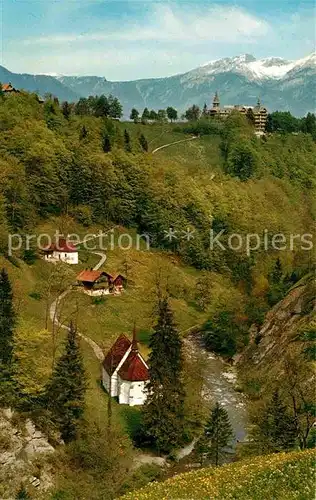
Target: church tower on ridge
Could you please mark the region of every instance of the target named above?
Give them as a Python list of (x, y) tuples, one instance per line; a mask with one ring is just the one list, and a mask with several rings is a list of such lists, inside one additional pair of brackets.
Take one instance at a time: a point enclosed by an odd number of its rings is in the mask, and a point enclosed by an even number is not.
[(219, 109), (220, 107), (220, 102), (218, 94), (218, 93), (216, 90), (215, 95), (213, 101), (213, 109)]

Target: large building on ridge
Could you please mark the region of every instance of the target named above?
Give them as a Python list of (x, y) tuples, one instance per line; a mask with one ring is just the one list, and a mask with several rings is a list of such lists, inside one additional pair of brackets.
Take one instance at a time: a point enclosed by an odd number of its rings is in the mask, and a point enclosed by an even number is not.
[(225, 118), (230, 115), (233, 111), (237, 111), (242, 114), (246, 115), (252, 112), (256, 134), (261, 135), (265, 132), (266, 125), (268, 113), (267, 108), (261, 105), (260, 99), (259, 98), (256, 106), (242, 105), (235, 105), (225, 106), (221, 107), (218, 92), (216, 92), (213, 101), (213, 106), (208, 112), (209, 115), (214, 117)]

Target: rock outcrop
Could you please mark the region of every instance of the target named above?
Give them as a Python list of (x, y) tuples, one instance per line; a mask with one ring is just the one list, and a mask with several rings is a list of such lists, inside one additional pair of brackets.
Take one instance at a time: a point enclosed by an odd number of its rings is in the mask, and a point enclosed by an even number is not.
[(37, 430), (31, 420), (21, 421), (17, 414), (8, 408), (0, 411), (0, 496), (1, 500), (12, 498), (22, 484), (41, 493), (49, 489), (53, 484), (52, 475), (50, 472), (50, 467), (44, 458), (55, 451), (41, 431)]
[(264, 380), (266, 376), (273, 373), (277, 376), (282, 362), (287, 354), (291, 353), (298, 344), (296, 341), (298, 333), (301, 332), (310, 326), (312, 322), (316, 321), (316, 309), (315, 276), (312, 274), (307, 276), (291, 289), (285, 298), (273, 307), (267, 314), (261, 328), (251, 332), (249, 345), (239, 360), (238, 365), (240, 375), (242, 379), (245, 372), (251, 375), (248, 371)]

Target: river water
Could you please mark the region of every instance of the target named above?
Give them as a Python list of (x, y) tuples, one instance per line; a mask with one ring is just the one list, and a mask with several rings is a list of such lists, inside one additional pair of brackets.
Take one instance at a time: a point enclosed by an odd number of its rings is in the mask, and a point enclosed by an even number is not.
[(244, 395), (234, 389), (236, 381), (236, 375), (233, 367), (231, 367), (215, 354), (210, 352), (205, 349), (200, 341), (187, 339), (190, 351), (195, 353), (198, 357), (204, 358), (205, 374), (205, 387), (203, 396), (215, 403), (217, 400), (227, 411), (235, 436), (235, 443), (244, 441), (246, 437), (248, 420), (246, 399)]

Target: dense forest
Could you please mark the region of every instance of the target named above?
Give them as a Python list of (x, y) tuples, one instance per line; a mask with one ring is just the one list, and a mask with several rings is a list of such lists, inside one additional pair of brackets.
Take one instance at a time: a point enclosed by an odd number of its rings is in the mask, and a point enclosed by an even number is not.
[[(35, 95), (21, 94), (0, 98), (1, 135), (1, 199), (1, 250), (6, 253), (7, 232), (31, 233), (43, 219), (66, 214), (88, 227), (92, 224), (106, 225), (110, 222), (137, 229), (138, 233), (149, 235), (151, 246), (173, 252), (198, 269), (226, 274), (236, 283), (241, 283), (251, 303), (250, 322), (269, 306), (273, 305), (292, 284), (311, 267), (311, 254), (297, 242), (282, 264), (275, 250), (262, 257), (262, 251), (248, 253), (244, 243), (239, 251), (225, 249), (230, 233), (239, 233), (242, 237), (249, 233), (283, 233), (289, 238), (290, 233), (312, 234), (313, 196), (315, 192), (315, 170), (316, 146), (311, 133), (273, 133), (259, 139), (254, 136), (252, 124), (244, 117), (234, 113), (224, 122), (204, 118), (186, 125), (174, 125), (175, 132), (205, 134), (217, 143), (216, 157), (205, 158), (212, 164), (213, 179), (207, 180), (207, 164), (202, 173), (200, 165), (192, 175), (193, 185), (179, 168), (171, 166), (165, 157), (159, 160), (147, 153), (148, 143), (145, 134), (151, 134), (152, 125), (129, 125), (128, 129), (110, 116), (120, 116), (120, 103), (114, 98), (101, 97), (82, 100), (70, 110), (69, 105), (49, 96), (44, 103), (39, 103)], [(179, 235), (189, 227), (195, 238), (166, 238), (166, 232), (170, 228)], [(210, 248), (210, 223), (214, 236), (222, 231), (221, 244)], [(281, 116), (284, 123), (292, 115), (273, 113), (268, 123), (277, 123)], [(261, 279), (264, 291), (259, 298), (254, 299), (253, 289)], [(256, 276), (262, 259), (270, 261), (262, 276)], [(274, 266), (286, 266), (281, 272), (281, 280), (273, 278)], [(199, 286), (202, 291), (209, 286), (202, 281)], [(252, 300), (257, 300), (260, 307), (253, 308)], [(32, 259), (29, 250), (23, 257)]]
[[(191, 319), (199, 321), (198, 330), (208, 348), (230, 361), (251, 343), (250, 326), (259, 330), (269, 309), (283, 300), (298, 282), (313, 272), (313, 226), (315, 217), (316, 167), (315, 116), (297, 120), (286, 113), (269, 115), (267, 134), (261, 138), (255, 137), (253, 123), (246, 117), (234, 112), (223, 122), (210, 119), (201, 113), (184, 123), (177, 122), (176, 110), (170, 108), (156, 112), (132, 110), (130, 122), (119, 122), (122, 112), (119, 101), (112, 96), (82, 99), (75, 105), (60, 102), (50, 95), (41, 103), (36, 95), (23, 92), (0, 98), (0, 254), (3, 267), (20, 273), (18, 281), (3, 269), (0, 278), (2, 305), (0, 309), (0, 333), (4, 339), (0, 360), (5, 369), (0, 380), (0, 403), (11, 402), (21, 413), (31, 417), (43, 431), (49, 429), (50, 438), (56, 444), (59, 432), (68, 449), (59, 456), (60, 465), (54, 465), (60, 474), (62, 487), (51, 499), (68, 499), (67, 491), (85, 491), (101, 477), (100, 483), (91, 498), (112, 498), (160, 476), (153, 468), (125, 478), (133, 446), (173, 455), (176, 448), (189, 442), (200, 431), (196, 453), (202, 462), (220, 464), (222, 451), (230, 442), (232, 433), (227, 414), (218, 404), (211, 409), (197, 402), (195, 388), (201, 389), (201, 374), (185, 358), (175, 318), (185, 314), (182, 310), (192, 308), (193, 312), (183, 330), (196, 326)], [(148, 344), (152, 392), (142, 416), (142, 426), (137, 416), (131, 440), (122, 432), (113, 408), (107, 407), (107, 415), (114, 413), (115, 424), (108, 419), (99, 426), (90, 417), (83, 421), (85, 395), (88, 387), (83, 359), (76, 339), (76, 325), (70, 324), (68, 334), (60, 337), (59, 359), (47, 367), (38, 372), (36, 381), (30, 382), (34, 369), (21, 353), (31, 352), (33, 339), (14, 340), (14, 331), (30, 330), (23, 315), (26, 301), (31, 300), (41, 306), (41, 318), (46, 315), (53, 292), (43, 292), (46, 275), (42, 267), (38, 270), (42, 288), (38, 291), (34, 271), (41, 255), (36, 247), (8, 252), (8, 234), (19, 233), (23, 238), (63, 219), (70, 220), (88, 232), (91, 227), (106, 228), (114, 225), (150, 238), (150, 259), (167, 257), (181, 266), (167, 276), (166, 297), (158, 296), (155, 306), (154, 335), (149, 335)], [(309, 431), (300, 442), (301, 430), (295, 415), (290, 415), (279, 387), (270, 386), (262, 399), (248, 380), (241, 380), (254, 401), (252, 419), (254, 445), (244, 453), (253, 454), (277, 452), (312, 446)], [(300, 333), (306, 351), (299, 353), (305, 365), (314, 360), (315, 353), (310, 344), (315, 330), (305, 328)], [(21, 287), (22, 275), (33, 287), (27, 298), (20, 292), (20, 302), (13, 302), (12, 289)], [(85, 309), (92, 330), (101, 319), (91, 319), (104, 305), (94, 301)], [(154, 396), (162, 391), (171, 405), (163, 409)], [(154, 148), (168, 143), (177, 144), (175, 148), (153, 154)], [(166, 424), (163, 429), (154, 417), (158, 405)], [(311, 419), (314, 410), (302, 406), (301, 416)], [(275, 235), (282, 235), (283, 251), (273, 244)], [(208, 445), (210, 434), (219, 438), (215, 448)], [(16, 368), (15, 348), (21, 357), (23, 368)], [(108, 317), (120, 316), (116, 309), (109, 307)], [(68, 286), (74, 276), (67, 275), (61, 285)], [(219, 234), (221, 243), (212, 245), (212, 238)], [(258, 346), (261, 340), (258, 332), (253, 345)], [(196, 140), (183, 144), (193, 134)], [(102, 453), (97, 441), (105, 443)], [(76, 472), (81, 479), (76, 487)], [(56, 298), (62, 290), (56, 286)], [(42, 346), (45, 359), (50, 357)], [(309, 296), (307, 314), (311, 313)], [(144, 306), (140, 306), (139, 315), (143, 314)], [(303, 375), (310, 376), (309, 367)], [(124, 260), (125, 271), (130, 265)]]

